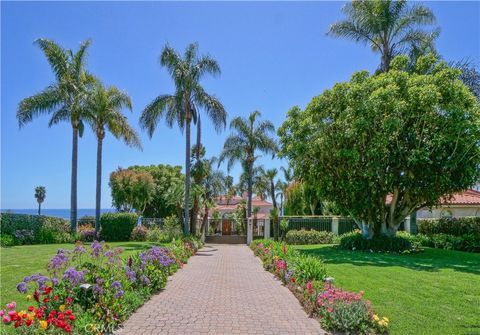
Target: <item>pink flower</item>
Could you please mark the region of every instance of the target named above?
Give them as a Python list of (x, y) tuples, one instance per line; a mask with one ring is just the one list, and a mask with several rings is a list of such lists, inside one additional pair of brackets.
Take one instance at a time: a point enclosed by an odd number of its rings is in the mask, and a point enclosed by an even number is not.
[(11, 302), (7, 304), (6, 303), (6, 307), (10, 310), (14, 310), (16, 307), (16, 303), (17, 302), (13, 301)]
[(331, 313), (333, 312), (333, 308), (329, 307), (328, 309), (327, 307), (327, 312), (330, 313)]
[(3, 316), (2, 321), (3, 323), (7, 324), (11, 322), (11, 320), (9, 316)]
[(3, 309), (1, 310), (0, 311), (0, 317), (1, 317), (5, 314), (5, 310)]
[(311, 295), (313, 294), (313, 285), (311, 280), (310, 280), (307, 282), (307, 286), (308, 294)]

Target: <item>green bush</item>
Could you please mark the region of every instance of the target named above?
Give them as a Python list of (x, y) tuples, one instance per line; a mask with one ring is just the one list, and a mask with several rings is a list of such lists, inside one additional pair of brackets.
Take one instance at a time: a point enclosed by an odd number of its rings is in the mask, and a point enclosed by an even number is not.
[(333, 243), (334, 235), (333, 233), (325, 231), (307, 230), (291, 230), (287, 232), (286, 237), (286, 243), (296, 245), (307, 244), (329, 244)]
[[(71, 241), (70, 232), (70, 225), (68, 221), (61, 218), (45, 216), (7, 213), (2, 213), (0, 217), (0, 226), (1, 236), (10, 236), (14, 238), (16, 244), (49, 243), (63, 243)], [(6, 237), (7, 241), (10, 237)]]
[(135, 213), (104, 213), (101, 217), (100, 223), (101, 227), (100, 235), (102, 240), (109, 241), (128, 241), (130, 237), (133, 230), (137, 223), (138, 217)]
[(308, 256), (302, 254), (297, 257), (288, 263), (292, 266), (297, 280), (301, 283), (307, 283), (309, 280), (314, 281), (323, 281), (326, 276), (326, 271), (322, 261), (318, 257)]
[(14, 236), (5, 234), (0, 236), (0, 246), (3, 247), (8, 247), (16, 245), (18, 245), (18, 240), (17, 242)]
[(418, 244), (425, 247), (429, 247), (442, 249), (462, 251), (469, 252), (480, 252), (480, 235), (471, 234), (467, 234), (460, 236), (446, 234), (440, 233), (442, 234), (434, 234), (430, 236), (421, 234), (413, 236), (413, 240)]
[(145, 226), (141, 225), (140, 226), (136, 226), (133, 230), (130, 237), (130, 240), (135, 241), (146, 241), (147, 239), (147, 234), (148, 230)]
[(339, 246), (341, 249), (350, 250), (364, 251), (387, 252), (401, 252), (412, 249), (412, 245), (411, 240), (407, 238), (399, 235), (390, 237), (382, 235), (378, 236), (374, 236), (373, 238), (369, 239), (364, 238), (360, 232), (356, 231), (344, 234), (340, 237)]
[(480, 217), (452, 218), (445, 217), (440, 219), (432, 219), (418, 220), (418, 233), (427, 235), (442, 234), (447, 234), (457, 236), (461, 236), (467, 234), (476, 234), (480, 235)]

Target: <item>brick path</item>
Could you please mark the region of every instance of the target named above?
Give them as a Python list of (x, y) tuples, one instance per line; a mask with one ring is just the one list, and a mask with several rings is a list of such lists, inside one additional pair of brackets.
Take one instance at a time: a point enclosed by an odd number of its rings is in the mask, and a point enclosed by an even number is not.
[(124, 323), (124, 328), (119, 330), (116, 334), (129, 335), (168, 334), (278, 334), (325, 334), (316, 321), (308, 317), (293, 294), (261, 266), (260, 262), (246, 245), (209, 245), (201, 250), (180, 270), (170, 278), (165, 290), (154, 296)]

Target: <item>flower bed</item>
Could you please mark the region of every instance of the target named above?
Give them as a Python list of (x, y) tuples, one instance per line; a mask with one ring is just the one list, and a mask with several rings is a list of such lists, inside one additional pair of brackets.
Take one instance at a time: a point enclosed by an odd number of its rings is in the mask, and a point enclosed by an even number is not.
[(363, 299), (363, 292), (350, 292), (334, 287), (326, 277), (326, 273), (322, 261), (316, 257), (302, 255), (302, 254), (288, 245), (270, 240), (256, 240), (249, 244), (255, 255), (261, 259), (266, 270), (273, 273), (288, 287), (301, 303), (308, 314), (318, 320), (324, 329), (337, 332), (343, 332), (347, 334), (387, 334), (389, 319), (379, 317), (373, 310), (369, 301)]
[(73, 251), (58, 250), (57, 254), (48, 262), (48, 275), (36, 274), (25, 277), (17, 286), (18, 291), (27, 295), (26, 299), (33, 303), (24, 311), (17, 311), (15, 302), (6, 305), (6, 309), (2, 309), (0, 313), (5, 327), (15, 327), (17, 333), (33, 334), (38, 332), (54, 334), (66, 333), (87, 334), (111, 332), (153, 294), (166, 286), (167, 277), (183, 266), (202, 244), (198, 240), (190, 238), (173, 242), (168, 248), (156, 246), (123, 260), (121, 256), (123, 250), (119, 248), (110, 248), (107, 244), (94, 241), (89, 247), (78, 242)]

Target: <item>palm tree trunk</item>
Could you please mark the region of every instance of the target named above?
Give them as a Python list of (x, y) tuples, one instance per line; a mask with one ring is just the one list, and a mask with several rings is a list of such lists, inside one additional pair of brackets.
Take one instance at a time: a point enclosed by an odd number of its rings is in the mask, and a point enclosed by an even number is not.
[(249, 169), (248, 174), (248, 190), (247, 209), (247, 219), (250, 218), (250, 217), (252, 213), (252, 198), (253, 178), (253, 165), (250, 161), (248, 164), (249, 164), (248, 169)]
[(102, 164), (102, 145), (103, 139), (100, 137), (98, 137), (97, 142), (97, 158), (96, 181), (96, 200), (95, 223), (95, 235), (97, 239), (99, 237), (100, 221), (100, 217), (101, 195), (101, 186)]
[[(194, 236), (196, 233), (197, 220), (198, 214), (200, 209), (199, 198), (196, 193), (194, 197), (194, 202), (192, 208), (190, 222), (191, 228), (191, 232)], [(201, 138), (201, 125), (200, 114), (197, 114), (197, 135), (195, 149), (195, 153), (196, 163), (199, 164), (200, 160)], [(194, 180), (195, 184), (199, 185), (201, 181), (202, 177), (198, 173)]]
[(72, 151), (72, 155), (71, 178), (71, 233), (75, 233), (77, 229), (77, 181), (78, 159), (78, 127), (73, 127)]
[(191, 151), (190, 144), (190, 127), (191, 119), (189, 115), (187, 115), (186, 120), (186, 137), (185, 160), (185, 197), (184, 220), (184, 234), (189, 235), (189, 211), (190, 189), (190, 149)]
[(41, 215), (41, 204), (39, 201), (38, 206), (38, 215)]

